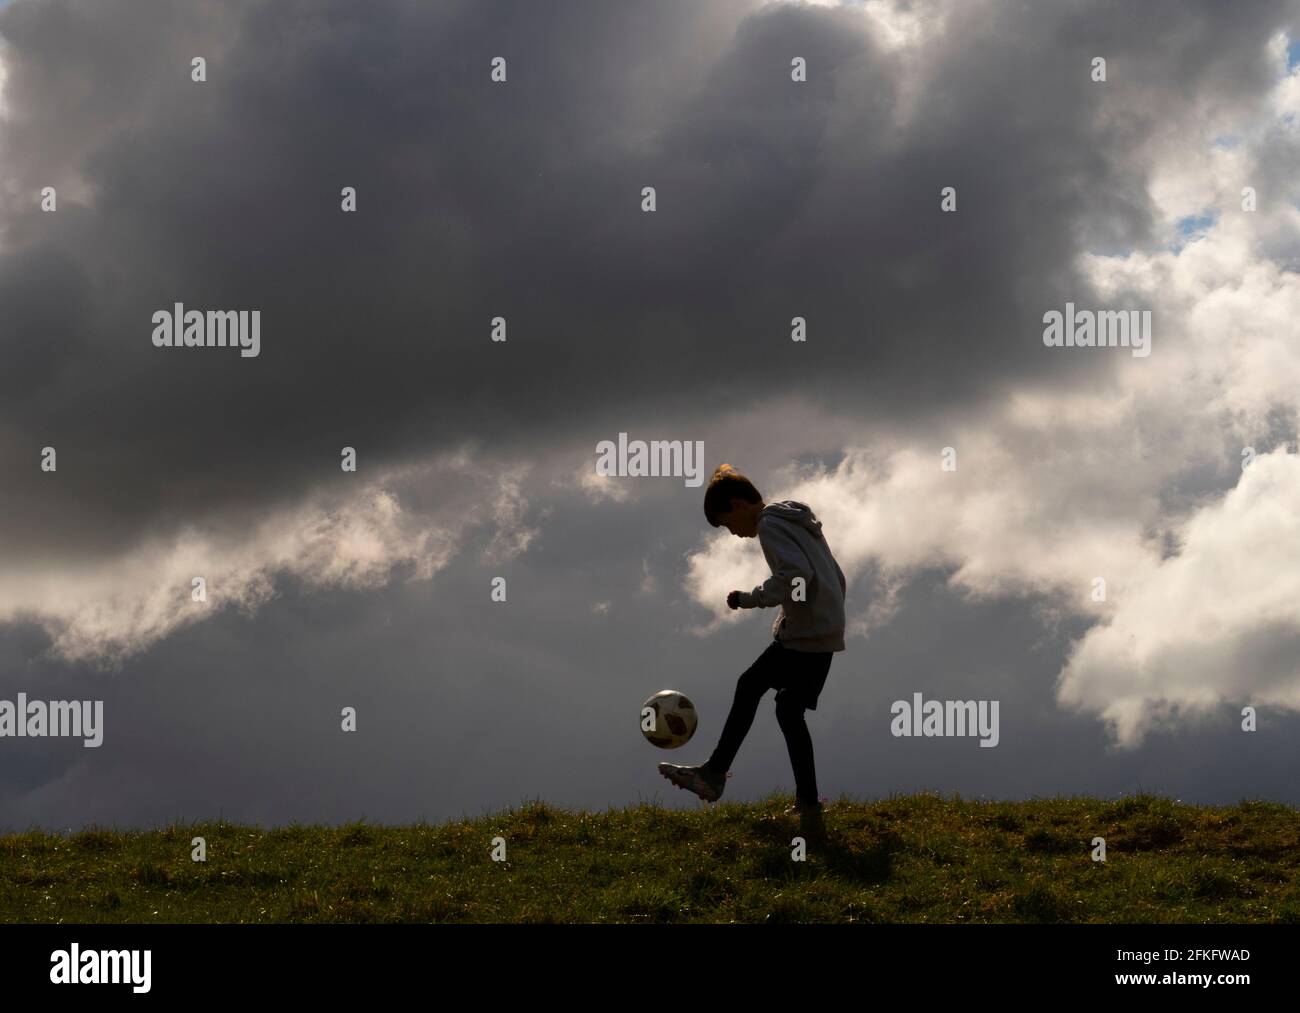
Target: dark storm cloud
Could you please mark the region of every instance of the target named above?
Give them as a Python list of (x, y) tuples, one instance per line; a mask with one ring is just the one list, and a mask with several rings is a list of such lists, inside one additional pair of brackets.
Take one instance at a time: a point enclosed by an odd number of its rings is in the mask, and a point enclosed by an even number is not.
[[(331, 475), (339, 446), (358, 445), (371, 463), (476, 438), (517, 447), (571, 433), (612, 408), (672, 419), (708, 414), (710, 398), (753, 404), (780, 392), (887, 418), (947, 409), (1061, 362), (1033, 354), (1041, 309), (1087, 293), (1070, 264), (1080, 246), (1140, 243), (1150, 224), (1140, 167), (1125, 162), (1122, 142), (1156, 120), (1187, 115), (1204, 92), (1225, 103), (1262, 85), (1262, 43), (1277, 24), (1280, 3), (1229, 11), (1211, 3), (1024, 12), (1006, 5), (956, 5), (945, 38), (916, 57), (881, 48), (857, 11), (738, 4), (113, 4), (50, 0), (4, 10), (10, 116), (0, 163), (9, 181), (0, 287), (7, 295), (3, 349), (25, 394), (5, 401), (4, 465), (19, 501), (63, 522), (34, 525), (27, 511), (5, 511), (6, 532), (31, 553), (105, 551), (155, 521), (268, 502)], [(150, 315), (181, 300), (190, 308), (260, 308), (264, 325), (261, 357), (152, 348)], [(1087, 66), (1100, 53), (1148, 94), (1141, 113), (1103, 122)], [(60, 480), (36, 488), (35, 453), (48, 442), (62, 452)], [(813, 338), (793, 361), (787, 334), (791, 316), (807, 316)], [(57, 216), (35, 210), (40, 186), (65, 184)], [(488, 342), (488, 320), (502, 314), (511, 324), (506, 346)], [(960, 213), (939, 216), (939, 189), (958, 187)], [(358, 187), (359, 213), (339, 212), (341, 186)], [(791, 56), (809, 60), (808, 84), (789, 82)], [(509, 60), (509, 84), (489, 81), (489, 59)], [(656, 185), (660, 211), (643, 216), (638, 193)], [(190, 83), (189, 60), (207, 56), (208, 83)]]

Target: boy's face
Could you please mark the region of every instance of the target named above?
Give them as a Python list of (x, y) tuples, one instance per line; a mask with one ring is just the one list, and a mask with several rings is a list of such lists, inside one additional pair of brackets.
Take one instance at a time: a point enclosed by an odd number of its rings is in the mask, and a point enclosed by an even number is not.
[(759, 515), (761, 511), (761, 505), (756, 503), (749, 503), (740, 499), (732, 499), (730, 511), (718, 515), (719, 522), (724, 526), (735, 536), (745, 538), (755, 537), (757, 533), (757, 524)]

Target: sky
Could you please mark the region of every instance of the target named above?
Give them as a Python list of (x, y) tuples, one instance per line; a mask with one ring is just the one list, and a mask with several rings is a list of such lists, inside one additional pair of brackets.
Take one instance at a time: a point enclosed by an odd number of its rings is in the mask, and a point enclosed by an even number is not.
[[(767, 646), (772, 612), (724, 607), (768, 574), (758, 545), (706, 524), (701, 488), (680, 477), (597, 476), (597, 445), (611, 439), (702, 441), (706, 470), (731, 462), (767, 497), (811, 504), (848, 579), (848, 634), (810, 721), (822, 796), (872, 798), (924, 790), (1000, 799), (1154, 791), (1190, 802), (1300, 801), (1300, 50), (1300, 2), (1011, 3), (521, 2), (12, 0), (0, 19), (0, 700), (103, 700), (104, 740), (0, 737), (0, 827), (144, 826), (215, 817), (263, 824), (440, 821), (541, 799), (569, 807), (700, 804), (658, 777), (657, 762), (702, 762), (714, 745), (739, 675)], [(174, 307), (259, 310), (260, 350), (155, 347), (153, 314)], [(892, 704), (924, 699), (1000, 701), (1000, 741), (891, 735)], [(1150, 350), (1045, 345), (1044, 313), (1077, 309), (1150, 311)], [(745, 801), (794, 787), (769, 695), (733, 767), (725, 798)], [(688, 694), (701, 715), (695, 740), (671, 753), (649, 746), (637, 727), (643, 700), (666, 687)]]

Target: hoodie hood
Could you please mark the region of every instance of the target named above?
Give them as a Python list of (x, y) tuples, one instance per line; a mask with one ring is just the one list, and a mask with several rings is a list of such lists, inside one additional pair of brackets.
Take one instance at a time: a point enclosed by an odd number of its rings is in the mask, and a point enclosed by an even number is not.
[(821, 538), (821, 522), (817, 520), (815, 514), (809, 506), (799, 501), (787, 500), (767, 505), (760, 514), (760, 520), (765, 517), (774, 516), (807, 529), (815, 537)]

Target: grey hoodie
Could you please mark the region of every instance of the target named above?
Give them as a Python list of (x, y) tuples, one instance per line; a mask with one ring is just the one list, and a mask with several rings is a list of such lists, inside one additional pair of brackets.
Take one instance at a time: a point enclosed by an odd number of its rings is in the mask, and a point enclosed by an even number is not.
[[(843, 651), (844, 645), (846, 581), (821, 531), (821, 523), (807, 505), (796, 501), (784, 501), (767, 505), (759, 515), (757, 537), (773, 576), (750, 592), (739, 593), (739, 608), (781, 606), (773, 624), (773, 634), (782, 645), (790, 649), (811, 652)], [(796, 600), (794, 579), (804, 578), (803, 600)]]

